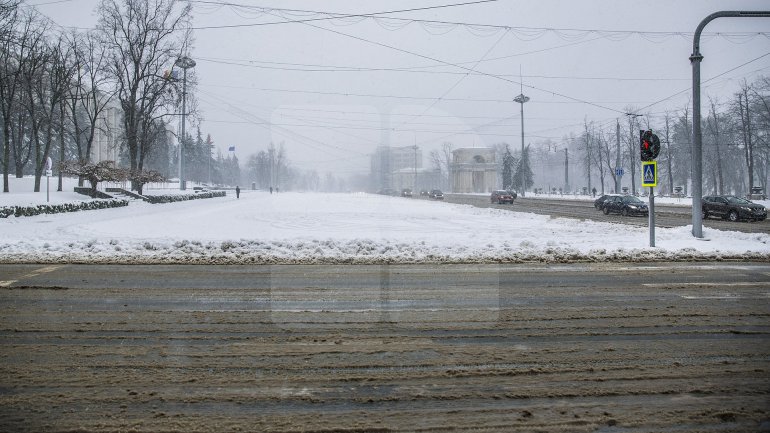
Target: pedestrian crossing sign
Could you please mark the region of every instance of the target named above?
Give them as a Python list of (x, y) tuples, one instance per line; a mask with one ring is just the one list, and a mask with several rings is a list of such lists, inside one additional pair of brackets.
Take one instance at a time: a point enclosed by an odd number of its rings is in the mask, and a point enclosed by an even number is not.
[(642, 187), (656, 187), (658, 179), (657, 172), (657, 161), (642, 161)]

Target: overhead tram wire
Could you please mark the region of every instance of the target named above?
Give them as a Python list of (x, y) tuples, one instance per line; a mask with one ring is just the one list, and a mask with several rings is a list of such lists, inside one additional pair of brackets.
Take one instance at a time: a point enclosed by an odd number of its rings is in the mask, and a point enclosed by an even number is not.
[[(392, 129), (395, 130), (411, 122), (411, 120), (421, 117), (434, 107), (439, 102), (458, 86), (468, 77), (469, 73), (465, 73), (447, 90), (439, 97), (434, 99), (434, 101), (422, 111), (422, 113), (404, 121), (399, 125)], [(500, 42), (504, 39), (508, 32), (506, 31), (484, 54), (471, 68), (472, 72), (484, 58), (495, 49)]]
[[(329, 68), (318, 71), (341, 72), (382, 71), (389, 71), (423, 73), (452, 74), (456, 75), (465, 74), (467, 72), (437, 71), (422, 71), (422, 69), (442, 67), (447, 67), (443, 64), (438, 64), (400, 68), (365, 68), (354, 66), (345, 66), (302, 64), (262, 61), (256, 61), (248, 59), (232, 59), (202, 58), (198, 57), (196, 58), (215, 63), (229, 64), (247, 67), (252, 67), (266, 69), (306, 71), (315, 72), (314, 70), (295, 68), (269, 67), (250, 64), (246, 65), (233, 62), (263, 63), (280, 65), (297, 66), (303, 66), (311, 68)], [(480, 62), (487, 62), (517, 57), (559, 49), (600, 40), (601, 38), (592, 39), (525, 52), (512, 54), (483, 60)], [(465, 62), (457, 62), (458, 65), (463, 65), (477, 63), (474, 61), (469, 61)], [(517, 76), (519, 75), (500, 74), (500, 76)], [(484, 75), (479, 73), (475, 73), (472, 75)], [(534, 76), (523, 76), (525, 78)], [(621, 77), (616, 79), (623, 80)]]
[[(350, 153), (352, 150), (342, 148), (310, 138), (276, 125), (262, 118), (233, 105), (226, 101), (224, 101), (218, 96), (213, 94), (209, 94), (209, 96), (220, 101), (220, 103), (230, 107), (229, 112), (237, 117), (250, 122), (255, 125), (268, 130), (272, 131), (271, 126), (275, 126), (277, 130), (275, 132), (289, 139), (294, 139), (300, 142), (305, 141), (303, 144), (322, 152), (327, 151), (307, 142), (309, 142), (341, 152)], [(355, 153), (359, 153), (363, 155), (361, 152), (353, 151)], [(199, 89), (203, 93), (209, 93), (201, 90)], [(253, 119), (259, 120), (259, 122), (254, 121)], [(199, 98), (205, 102), (205, 99)], [(300, 137), (299, 141), (296, 137)]]
[[(712, 77), (701, 82), (703, 84), (707, 83), (727, 74), (768, 56), (770, 56), (770, 52), (767, 53), (748, 61), (730, 69)], [(646, 109), (663, 102), (673, 98), (684, 93), (688, 92), (692, 90), (692, 88), (688, 88), (677, 92), (671, 95), (659, 100), (649, 104), (637, 110), (639, 112)]]
[[(211, 26), (193, 27), (191, 29), (198, 30), (218, 29), (227, 28), (252, 27), (281, 24), (294, 23), (303, 23), (315, 21), (324, 21), (334, 19), (376, 16), (397, 13), (411, 12), (435, 9), (464, 6), (477, 4), (497, 2), (499, 0), (477, 0), (469, 2), (439, 5), (433, 6), (407, 9), (386, 11), (363, 14), (329, 14), (336, 16), (321, 18), (315, 18), (299, 20), (289, 20), (281, 22), (257, 23)], [(260, 9), (266, 13), (275, 16), (270, 11), (278, 11), (280, 10), (294, 12), (303, 12), (327, 14), (323, 12), (306, 11), (280, 8), (259, 7), (259, 6), (215, 2), (203, 0), (190, 0), (191, 3), (218, 4), (254, 9)]]
[[(649, 36), (681, 37), (688, 40), (692, 38), (694, 32), (626, 30), (543, 27), (516, 26), (508, 25), (464, 22), (397, 17), (382, 17), (381, 15), (460, 6), (497, 1), (491, 0), (433, 6), (400, 10), (386, 11), (367, 13), (346, 13), (325, 11), (267, 7), (227, 2), (220, 2), (208, 0), (190, 0), (191, 3), (197, 3), (259, 10), (266, 14), (271, 14), (267, 11), (280, 11), (321, 15), (326, 15), (326, 17), (300, 20), (287, 19), (284, 21), (276, 22), (198, 27), (192, 28), (202, 30), (223, 28), (291, 24), (316, 21), (325, 21), (348, 18), (370, 18), (376, 20), (380, 19), (418, 23), (463, 26), (467, 28), (489, 28), (501, 30), (509, 30), (525, 32), (554, 32), (561, 38), (565, 40), (583, 37), (590, 34), (600, 34), (601, 38), (616, 39), (620, 36), (638, 35), (654, 43), (661, 43), (665, 41), (652, 41)], [(730, 42), (737, 43), (744, 43), (758, 36), (764, 36), (770, 40), (770, 32), (703, 32), (702, 37), (721, 37)], [(565, 34), (562, 32), (577, 32), (582, 34), (577, 36)]]
[[(419, 69), (434, 67), (446, 67), (446, 65), (431, 65), (400, 68), (382, 68), (312, 64), (264, 61), (248, 59), (214, 58), (196, 57), (196, 60), (218, 64), (264, 69), (287, 71), (309, 72), (395, 72), (458, 75), (467, 75), (467, 72), (451, 71), (424, 71)], [(690, 81), (690, 78), (670, 78), (652, 77), (648, 78), (634, 77), (616, 77), (612, 76), (596, 77), (591, 76), (543, 75), (523, 75), (522, 78), (565, 80), (610, 81), (641, 81), (662, 82), (669, 81)], [(279, 65), (298, 66), (292, 67), (264, 66), (254, 63), (261, 63), (273, 65)], [(518, 74), (497, 74), (502, 77), (518, 77)], [(485, 75), (481, 73), (471, 73), (471, 75)], [(457, 64), (467, 64), (473, 62), (460, 62)], [(480, 62), (491, 60), (486, 58)]]
[[(322, 27), (309, 23), (300, 23), (304, 25), (326, 31), (346, 37), (411, 55), (423, 58), (447, 65), (459, 68), (473, 73), (473, 69), (453, 63), (445, 61), (429, 56), (367, 39), (335, 30)], [(545, 93), (547, 93), (577, 102), (614, 112), (625, 114), (623, 111), (615, 109), (598, 104), (565, 95), (559, 92), (551, 91), (502, 77), (494, 74), (478, 71), (482, 75), (486, 76), (513, 84), (525, 87)]]

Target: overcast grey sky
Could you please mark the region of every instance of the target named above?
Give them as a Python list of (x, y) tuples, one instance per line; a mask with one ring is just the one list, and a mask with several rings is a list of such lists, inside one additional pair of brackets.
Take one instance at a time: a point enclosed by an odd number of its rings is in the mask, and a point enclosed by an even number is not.
[[(213, 1), (193, 2), (195, 45), (189, 55), (197, 61), (198, 99), (203, 116), (202, 131), (210, 134), (223, 153), (232, 145), (241, 161), (271, 143), (283, 143), (295, 167), (342, 174), (367, 173), (370, 153), (380, 144), (399, 146), (419, 144), (425, 155), (446, 140), (456, 147), (486, 146), (505, 141), (520, 149), (519, 105), (511, 100), (520, 93), (520, 70), (529, 102), (525, 104), (525, 141), (537, 147), (549, 139), (558, 144), (569, 132), (579, 133), (584, 120), (610, 126), (630, 108), (648, 115), (653, 126), (663, 112), (681, 110), (690, 101), (692, 34), (701, 19), (718, 10), (770, 10), (768, 1), (635, 1), (503, 0), (459, 6), (379, 15), (265, 25), (254, 24), (330, 17), (316, 13), (284, 10), (289, 9), (350, 14), (372, 13), (460, 3), (464, 0), (320, 1), (233, 1), (250, 7), (238, 7)], [(708, 25), (701, 44), (703, 80), (731, 71), (703, 85), (704, 101), (709, 94), (725, 102), (742, 82), (770, 72), (770, 19), (719, 19)], [(39, 11), (63, 26), (94, 26), (96, 0), (34, 1)], [(481, 26), (418, 22), (408, 20), (424, 20), (477, 24)], [(242, 27), (205, 28), (248, 24)]]

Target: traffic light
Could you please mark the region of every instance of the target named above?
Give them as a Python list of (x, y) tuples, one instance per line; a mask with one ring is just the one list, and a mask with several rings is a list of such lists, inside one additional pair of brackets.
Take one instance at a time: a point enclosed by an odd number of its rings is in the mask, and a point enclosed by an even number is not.
[(642, 161), (653, 161), (658, 156), (660, 149), (660, 142), (658, 136), (650, 130), (640, 130), (640, 153)]

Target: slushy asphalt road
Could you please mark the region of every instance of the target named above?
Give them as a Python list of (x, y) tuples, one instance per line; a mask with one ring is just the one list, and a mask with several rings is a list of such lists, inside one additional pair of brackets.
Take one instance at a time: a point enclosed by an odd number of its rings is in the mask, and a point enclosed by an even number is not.
[(0, 265), (0, 431), (18, 432), (375, 431), (578, 431), (621, 432), (770, 431), (770, 263), (726, 263), (510, 265), (215, 266)]
[[(551, 198), (547, 199), (539, 198), (535, 199), (518, 197), (513, 204), (501, 204), (491, 203), (488, 195), (448, 194), (444, 197), (447, 203), (466, 204), (481, 207), (488, 207), (560, 217), (643, 226), (649, 226), (648, 218), (644, 216), (630, 216), (626, 217), (616, 214), (605, 215), (593, 206), (593, 201)], [(674, 227), (692, 225), (692, 208), (687, 206), (656, 203), (655, 207), (656, 227)], [(714, 217), (709, 217), (703, 221), (703, 226), (710, 228), (751, 233), (770, 233), (770, 220), (760, 221), (746, 221), (732, 222)], [(642, 198), (645, 203), (649, 200)]]

